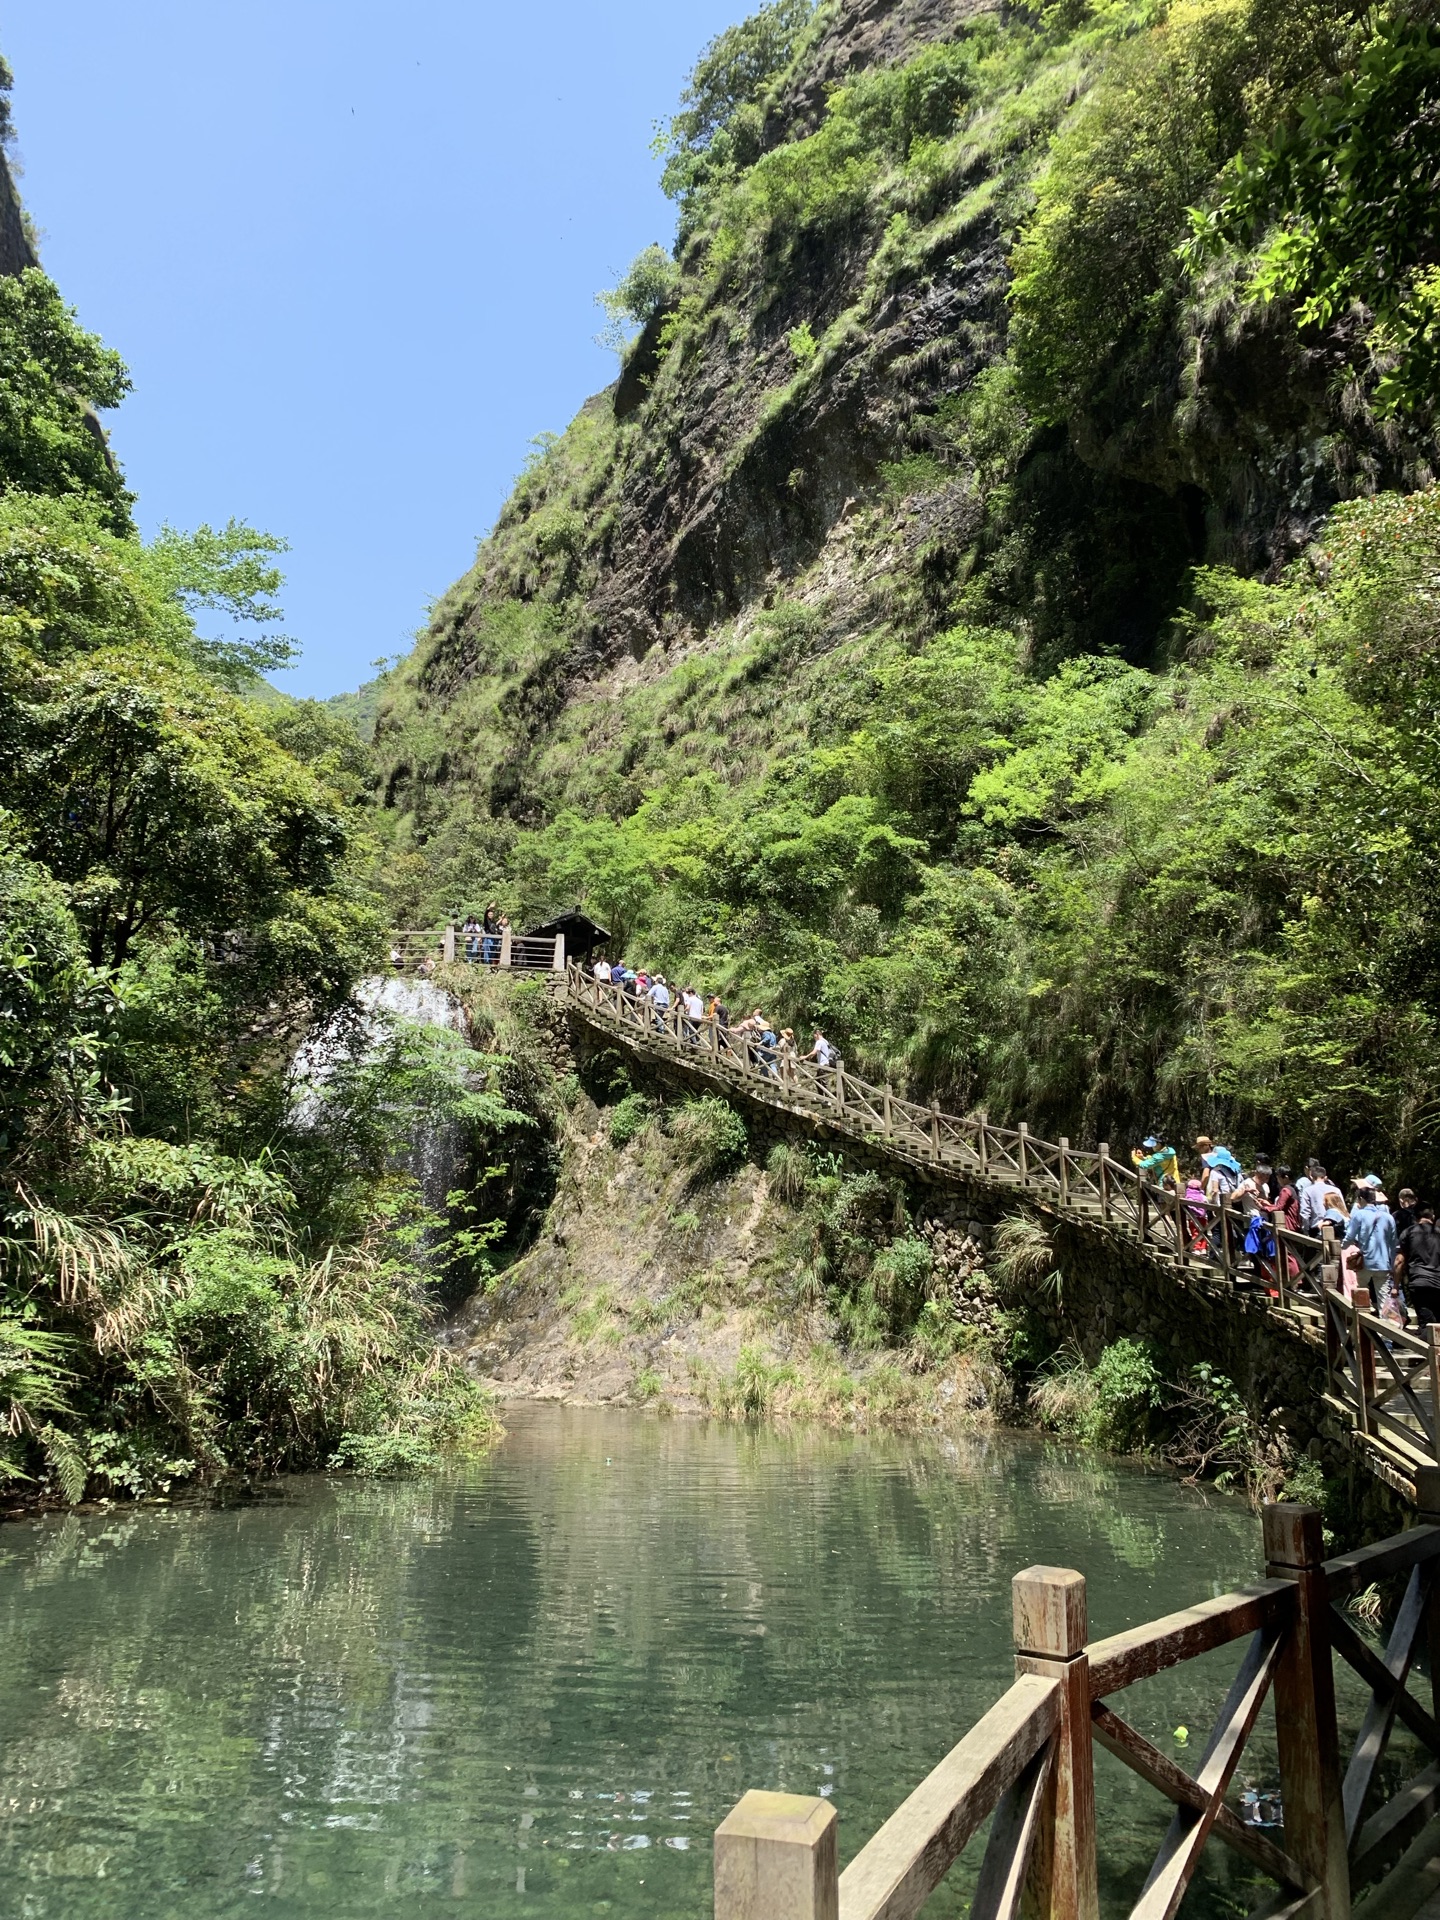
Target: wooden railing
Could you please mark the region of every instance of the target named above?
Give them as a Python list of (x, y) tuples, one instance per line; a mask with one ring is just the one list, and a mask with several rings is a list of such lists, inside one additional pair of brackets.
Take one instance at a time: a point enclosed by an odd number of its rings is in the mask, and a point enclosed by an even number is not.
[(468, 936), (453, 924), (433, 930), (397, 930), (391, 933), (389, 952), (392, 966), (399, 971), (414, 972), (430, 969), (438, 965), (471, 962), (506, 971), (564, 975), (566, 968), (564, 937), (534, 938), (516, 934), (507, 926), (497, 934)]
[[(1016, 1682), (838, 1874), (837, 1810), (829, 1800), (748, 1792), (715, 1833), (715, 1920), (906, 1920), (917, 1914), (989, 1818), (970, 1920), (1016, 1920), (1022, 1898), (1040, 1920), (1097, 1920), (1099, 1906), (1092, 1742), (1105, 1747), (1175, 1809), (1130, 1920), (1172, 1920), (1213, 1835), (1275, 1884), (1268, 1915), (1347, 1920), (1352, 1896), (1384, 1874), (1440, 1810), (1440, 1524), (1425, 1524), (1353, 1554), (1324, 1561), (1320, 1514), (1312, 1508), (1275, 1504), (1264, 1509), (1265, 1580), (1167, 1617), (1087, 1645), (1085, 1578), (1077, 1572), (1034, 1566), (1013, 1580)], [(1244, 1654), (1194, 1775), (1152, 1745), (1115, 1708), (1112, 1696), (1184, 1662), (1243, 1639)], [(1247, 1824), (1226, 1798), (1267, 1693), (1273, 1695), (1283, 1818), (1281, 1844)], [(1339, 1608), (1362, 1587), (1408, 1575), (1404, 1598), (1383, 1656), (1373, 1651)], [(1343, 1774), (1333, 1660), (1351, 1665), (1371, 1694)], [(1397, 1721), (1418, 1740), (1431, 1762), (1387, 1799), (1376, 1791)], [(1422, 1643), (1431, 1653), (1430, 1707), (1411, 1695), (1405, 1682)], [(1440, 1520), (1440, 1471), (1422, 1471), (1422, 1506)]]
[(1431, 1334), (1407, 1333), (1378, 1319), (1364, 1285), (1347, 1298), (1333, 1228), (1316, 1237), (1272, 1225), (1275, 1254), (1256, 1260), (1242, 1252), (1250, 1214), (1239, 1206), (1194, 1201), (1111, 1155), (1105, 1142), (1093, 1151), (1041, 1140), (1024, 1126), (998, 1127), (982, 1112), (956, 1117), (857, 1078), (846, 1066), (786, 1057), (757, 1038), (687, 1016), (678, 1004), (663, 1010), (571, 965), (565, 978), (569, 1006), (586, 1021), (641, 1051), (668, 1057), (696, 1076), (743, 1090), (747, 1097), (873, 1144), (903, 1162), (1016, 1193), (1038, 1206), (1131, 1242), (1148, 1258), (1190, 1283), (1246, 1301), (1301, 1338), (1327, 1347), (1328, 1400), (1372, 1469), (1405, 1498), (1413, 1498), (1416, 1467), (1440, 1464), (1440, 1373)]

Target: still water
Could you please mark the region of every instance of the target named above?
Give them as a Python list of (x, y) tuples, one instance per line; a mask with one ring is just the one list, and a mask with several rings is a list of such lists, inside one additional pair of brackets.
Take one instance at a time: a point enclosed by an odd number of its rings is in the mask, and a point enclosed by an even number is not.
[[(488, 1920), (707, 1915), (712, 1828), (748, 1785), (833, 1796), (846, 1859), (1010, 1681), (1009, 1577), (1034, 1561), (1081, 1568), (1088, 1576), (1092, 1635), (1140, 1622), (1256, 1576), (1259, 1524), (1238, 1504), (1019, 1435), (948, 1445), (776, 1433), (620, 1412), (513, 1408), (506, 1441), (490, 1458), (449, 1477), (390, 1485), (314, 1477), (229, 1510), (122, 1510), (0, 1529), (0, 1914), (54, 1920), (203, 1920), (239, 1914), (350, 1920), (430, 1914)], [(1103, 1754), (1097, 1756), (1106, 1910), (1133, 1898), (1168, 1820), (1159, 1798)], [(1193, 1767), (1239, 1649), (1133, 1690), (1123, 1706), (1145, 1733)], [(1222, 1854), (1199, 1912), (1243, 1912), (1251, 1889)], [(1274, 1780), (1268, 1707), (1246, 1777), (1262, 1788)], [(929, 1911), (964, 1912), (975, 1863), (969, 1858)]]

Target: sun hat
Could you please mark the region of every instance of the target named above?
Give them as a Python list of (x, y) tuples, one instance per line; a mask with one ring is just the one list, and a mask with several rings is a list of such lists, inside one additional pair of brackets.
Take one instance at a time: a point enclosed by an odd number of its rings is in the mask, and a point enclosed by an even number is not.
[(1141, 1143), (1143, 1148), (1152, 1150), (1158, 1148), (1160, 1143), (1157, 1137), (1153, 1134), (1145, 1137)]

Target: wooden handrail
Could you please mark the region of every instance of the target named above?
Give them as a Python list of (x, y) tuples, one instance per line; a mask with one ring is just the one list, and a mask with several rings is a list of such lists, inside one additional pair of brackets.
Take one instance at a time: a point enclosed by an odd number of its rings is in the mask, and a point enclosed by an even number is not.
[[(1022, 1890), (1039, 1920), (1095, 1920), (1099, 1910), (1092, 1745), (1101, 1745), (1171, 1804), (1174, 1815), (1129, 1920), (1173, 1920), (1213, 1835), (1276, 1884), (1280, 1896), (1263, 1910), (1348, 1920), (1352, 1896), (1390, 1867), (1440, 1805), (1440, 1692), (1434, 1715), (1405, 1690), (1406, 1675), (1440, 1614), (1440, 1525), (1429, 1524), (1357, 1553), (1323, 1561), (1321, 1517), (1317, 1509), (1271, 1503), (1262, 1512), (1267, 1578), (1255, 1585), (1092, 1643), (1087, 1641), (1085, 1580), (1077, 1571), (1035, 1566), (1012, 1582), (1017, 1680), (863, 1847), (836, 1884), (836, 1809), (829, 1800), (749, 1793), (716, 1833), (716, 1920), (914, 1920), (987, 1817), (992, 1822), (971, 1910), (972, 1920), (1018, 1920)], [(1245, 1644), (1233, 1682), (1193, 1774), (1126, 1722), (1104, 1696), (1233, 1642)], [(1272, 1838), (1248, 1825), (1224, 1800), (1267, 1695), (1274, 1694), (1284, 1835)], [(1331, 1606), (1359, 1582), (1409, 1568), (1409, 1585), (1382, 1657)], [(1373, 1694), (1343, 1776), (1333, 1665), (1336, 1656), (1353, 1667)], [(1381, 1786), (1390, 1731), (1404, 1723), (1432, 1760), (1364, 1819)], [(1427, 1512), (1440, 1512), (1440, 1468), (1422, 1483)]]
[(1302, 1338), (1327, 1341), (1330, 1405), (1345, 1417), (1370, 1469), (1412, 1500), (1417, 1468), (1440, 1463), (1440, 1346), (1382, 1322), (1359, 1298), (1344, 1303), (1349, 1324), (1340, 1326), (1337, 1258), (1332, 1235), (1310, 1236), (1267, 1222), (1276, 1250), (1253, 1266), (1239, 1248), (1251, 1217), (1228, 1202), (1193, 1202), (1111, 1155), (1105, 1142), (1095, 1151), (1043, 1140), (1026, 1129), (997, 1126), (982, 1112), (959, 1117), (907, 1100), (888, 1087), (868, 1084), (841, 1063), (828, 1068), (782, 1056), (709, 1021), (694, 1022), (673, 1008), (661, 1019), (649, 1005), (571, 965), (565, 980), (570, 1006), (585, 1021), (623, 1033), (634, 1045), (672, 1055), (703, 1077), (742, 1083), (749, 1097), (869, 1142), (902, 1162), (1011, 1190), (1068, 1219), (1133, 1242), (1145, 1256), (1188, 1279), (1250, 1292), (1257, 1305)]
[(1051, 1738), (1058, 1726), (1060, 1686), (1056, 1681), (1026, 1675), (1017, 1681), (896, 1810), (843, 1872), (839, 1884), (840, 1920), (906, 1920), (919, 1912), (986, 1818)]

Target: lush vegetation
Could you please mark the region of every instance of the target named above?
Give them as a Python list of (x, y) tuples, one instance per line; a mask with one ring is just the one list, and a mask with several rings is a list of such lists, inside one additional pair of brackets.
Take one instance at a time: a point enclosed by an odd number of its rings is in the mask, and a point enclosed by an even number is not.
[[(1071, 0), (1027, 13), (987, 14), (821, 94), (808, 80), (834, 11), (778, 0), (709, 48), (662, 146), (682, 233), (673, 261), (643, 255), (616, 309), (642, 325), (625, 412), (602, 396), (533, 459), (472, 575), (440, 608), (432, 635), (388, 683), (379, 732), (390, 874), (408, 912), (448, 912), (503, 889), (524, 911), (584, 900), (632, 953), (796, 1024), (815, 1016), (860, 1070), (1078, 1137), (1120, 1138), (1156, 1123), (1440, 1179), (1432, 1062), (1440, 1039), (1440, 952), (1427, 881), (1435, 836), (1433, 627), (1440, 544), (1433, 471), (1433, 157), (1440, 34), (1431, 5), (1274, 0)], [(718, 608), (710, 586), (630, 642), (633, 672), (606, 627), (636, 563), (629, 503), (655, 473), (672, 494), (697, 474), (699, 525), (731, 488), (737, 542), (761, 522), (794, 527), (771, 572)], [(874, 345), (900, 303), (943, 305), (994, 263), (996, 295), (903, 354)], [(805, 533), (819, 424), (830, 417), (828, 454), (871, 476), (823, 533)], [(696, 566), (678, 524), (657, 587), (679, 601)]]
[[(475, 1056), (344, 1014), (357, 977), (379, 949), (383, 917), (365, 876), (364, 751), (352, 730), (313, 704), (253, 699), (258, 672), (285, 659), (290, 643), (275, 637), (278, 541), (238, 524), (139, 541), (122, 479), (86, 406), (114, 406), (128, 383), (117, 356), (80, 328), (49, 281), (33, 271), (0, 283), (0, 1117), (0, 1493), (129, 1494), (334, 1462), (375, 1469), (410, 1464), (485, 1430), (491, 1413), (462, 1370), (435, 1351), (429, 1328), (445, 1257), (414, 1182), (397, 1168), (395, 1146), (415, 1124), (456, 1124), (483, 1141), (523, 1118), (474, 1083)], [(305, 1031), (328, 1020), (328, 1073), (298, 1102), (287, 1085), (286, 1063)], [(206, 639), (196, 622), (215, 611), (239, 624), (238, 637)]]

